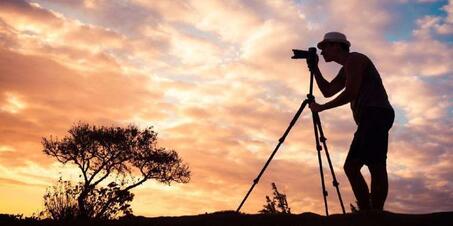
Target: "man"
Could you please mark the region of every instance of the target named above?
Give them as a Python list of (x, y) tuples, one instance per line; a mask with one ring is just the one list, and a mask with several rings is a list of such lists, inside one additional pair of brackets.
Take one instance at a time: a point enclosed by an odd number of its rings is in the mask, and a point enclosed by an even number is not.
[[(394, 112), (387, 95), (379, 74), (374, 65), (368, 57), (360, 53), (354, 52), (349, 52), (350, 43), (344, 34), (337, 32), (330, 32), (325, 34), (324, 38), (317, 46), (326, 62), (333, 61), (343, 66), (336, 77), (330, 82), (325, 80), (318, 67), (318, 58), (314, 59), (309, 62), (310, 71), (313, 72), (319, 88), (325, 97), (330, 97), (343, 90), (339, 95), (325, 104), (311, 103), (310, 107), (312, 111), (319, 112), (350, 103), (354, 120), (358, 126), (352, 142), (344, 165), (344, 169), (358, 203), (359, 210), (383, 210), (384, 204), (388, 191), (388, 181), (386, 165), (388, 142), (388, 132), (394, 121)], [(360, 170), (365, 164), (371, 173), (371, 194)]]

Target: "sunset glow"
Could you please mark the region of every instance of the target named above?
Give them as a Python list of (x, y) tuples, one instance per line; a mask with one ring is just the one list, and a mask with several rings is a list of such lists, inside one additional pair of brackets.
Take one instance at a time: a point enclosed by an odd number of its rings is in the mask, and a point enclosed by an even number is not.
[[(177, 151), (192, 171), (191, 183), (166, 185), (151, 180), (131, 191), (136, 195), (132, 204), (135, 215), (152, 216), (169, 216), (197, 214), (226, 210), (235, 210), (281, 137), (308, 92), (309, 73), (304, 60), (291, 60), (292, 48), (307, 49), (320, 41), (326, 32), (335, 30), (345, 33), (352, 44), (351, 50), (363, 53), (371, 58), (380, 72), (390, 100), (396, 111), (395, 123), (390, 132), (388, 167), (390, 187), (385, 209), (396, 212), (419, 213), (453, 210), (453, 202), (453, 90), (453, 0), (366, 0), (190, 0), (178, 1), (156, 0), (0, 0), (0, 213), (31, 215), (43, 209), (42, 197), (47, 187), (54, 185), (60, 176), (66, 179), (78, 180), (78, 171), (71, 165), (62, 165), (42, 152), (41, 138), (51, 136), (64, 137), (71, 126), (78, 122), (109, 126), (125, 126), (133, 124), (141, 128), (152, 126), (158, 134), (158, 145)], [(289, 205), (294, 213), (309, 212), (324, 213), (318, 165), (311, 118), (307, 107), (241, 211), (256, 214), (265, 203), (265, 196), (271, 194), (271, 181), (287, 195)], [(346, 207), (356, 201), (342, 169), (355, 128), (349, 105), (320, 113), (330, 152)], [(340, 67), (321, 58), (318, 66), (328, 80), (333, 79)], [(326, 183), (329, 190), (329, 206), (332, 213), (339, 213), (340, 209), (330, 176), (326, 174)], [(323, 103), (327, 101), (315, 86), (316, 101)]]

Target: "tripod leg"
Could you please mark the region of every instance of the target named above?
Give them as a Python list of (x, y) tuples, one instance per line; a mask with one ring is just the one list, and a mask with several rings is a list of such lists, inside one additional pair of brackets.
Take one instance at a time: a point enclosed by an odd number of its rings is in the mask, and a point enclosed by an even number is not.
[(326, 142), (327, 139), (325, 137), (323, 132), (320, 118), (318, 113), (314, 113), (314, 120), (315, 120), (319, 131), (320, 137), (320, 141), (322, 142), (326, 157), (328, 161), (329, 166), (332, 176), (333, 180), (333, 184), (336, 189), (337, 193), (339, 199), (343, 214), (347, 213), (345, 211), (345, 210), (341, 194), (339, 188), (339, 184), (336, 178), (332, 164), (328, 150)]
[(330, 215), (329, 214), (328, 212), (328, 208), (327, 199), (328, 193), (326, 190), (322, 164), (321, 153), (322, 148), (319, 141), (319, 137), (317, 123), (315, 116), (316, 113), (312, 112), (313, 125), (314, 129), (315, 139), (316, 147), (318, 156), (318, 160), (320, 169), (320, 173), (322, 189), (323, 196), (324, 200), (326, 216)]
[(281, 145), (285, 140), (290, 131), (295, 124), (300, 115), (303, 111), (306, 106), (309, 102), (309, 100), (304, 100), (301, 105), (299, 109), (293, 118), (288, 127), (281, 138), (280, 137), (278, 145), (275, 148), (271, 155), (258, 175), (256, 179), (253, 180), (253, 183), (246, 195), (243, 199), (236, 211), (237, 212), (239, 212), (241, 208), (256, 185), (273, 158), (276, 153)]

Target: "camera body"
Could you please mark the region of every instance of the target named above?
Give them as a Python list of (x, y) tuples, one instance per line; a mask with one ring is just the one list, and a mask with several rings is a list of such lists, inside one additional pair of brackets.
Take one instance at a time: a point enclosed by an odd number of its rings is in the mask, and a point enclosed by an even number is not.
[(294, 56), (290, 57), (293, 59), (304, 59), (311, 60), (315, 58), (316, 56), (316, 48), (314, 47), (310, 47), (307, 52), (307, 50), (292, 49)]

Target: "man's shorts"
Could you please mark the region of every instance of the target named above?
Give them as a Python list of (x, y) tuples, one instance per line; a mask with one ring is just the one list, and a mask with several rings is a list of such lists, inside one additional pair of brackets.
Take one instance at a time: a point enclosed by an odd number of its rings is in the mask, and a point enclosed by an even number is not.
[(358, 160), (365, 165), (376, 164), (386, 164), (388, 145), (388, 132), (392, 126), (395, 117), (394, 112), (392, 109), (373, 107), (367, 107), (362, 110), (360, 117), (357, 130), (354, 135), (346, 161), (353, 160)]

